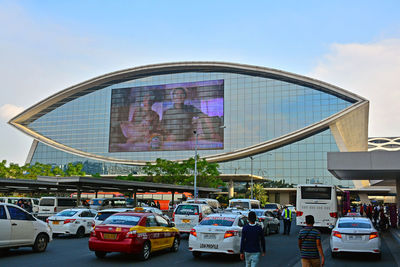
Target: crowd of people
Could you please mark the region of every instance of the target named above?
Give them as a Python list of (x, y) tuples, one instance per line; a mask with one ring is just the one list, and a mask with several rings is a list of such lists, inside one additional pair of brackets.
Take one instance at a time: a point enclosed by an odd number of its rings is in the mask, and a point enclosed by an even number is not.
[(391, 227), (395, 228), (400, 225), (400, 209), (397, 209), (395, 204), (384, 204), (386, 205), (378, 204), (367, 204), (363, 203), (358, 206), (353, 206), (351, 210), (353, 212), (359, 212), (361, 216), (365, 216), (369, 218), (378, 229), (385, 230)]

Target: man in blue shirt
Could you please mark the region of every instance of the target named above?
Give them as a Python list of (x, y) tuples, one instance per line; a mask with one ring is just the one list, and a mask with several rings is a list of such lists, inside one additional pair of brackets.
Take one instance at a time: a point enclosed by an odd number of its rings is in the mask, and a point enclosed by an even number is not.
[(291, 224), (292, 218), (292, 214), (291, 210), (289, 210), (288, 206), (285, 206), (285, 207), (281, 215), (282, 219), (283, 217), (284, 227), (284, 235), (290, 235)]
[(256, 267), (259, 261), (260, 255), (265, 256), (265, 242), (264, 233), (260, 225), (256, 225), (256, 215), (254, 211), (250, 211), (248, 215), (249, 224), (244, 226), (242, 230), (241, 244), (240, 251), (240, 256), (241, 260), (246, 259), (246, 267)]

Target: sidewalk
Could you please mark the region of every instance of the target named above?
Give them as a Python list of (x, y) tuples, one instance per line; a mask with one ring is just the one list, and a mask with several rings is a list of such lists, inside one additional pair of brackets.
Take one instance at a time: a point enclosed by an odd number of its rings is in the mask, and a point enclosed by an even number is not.
[(397, 242), (400, 244), (400, 229), (398, 228), (390, 228), (390, 232)]

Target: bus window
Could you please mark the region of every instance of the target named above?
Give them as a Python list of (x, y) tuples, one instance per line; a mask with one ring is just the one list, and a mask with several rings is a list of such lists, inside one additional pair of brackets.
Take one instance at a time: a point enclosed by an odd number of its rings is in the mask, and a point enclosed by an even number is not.
[(301, 198), (304, 199), (313, 199), (330, 200), (332, 191), (331, 187), (311, 187), (313, 186), (307, 187), (303, 186), (302, 188), (301, 186)]

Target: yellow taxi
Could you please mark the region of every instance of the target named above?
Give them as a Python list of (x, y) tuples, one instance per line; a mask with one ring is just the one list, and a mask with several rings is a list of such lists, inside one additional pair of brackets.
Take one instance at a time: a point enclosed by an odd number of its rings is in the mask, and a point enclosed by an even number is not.
[(133, 212), (116, 213), (109, 217), (102, 223), (93, 229), (89, 240), (89, 250), (94, 251), (97, 258), (104, 258), (108, 252), (120, 252), (132, 254), (138, 254), (142, 260), (147, 260), (152, 252), (165, 249), (169, 249), (173, 252), (179, 251), (180, 237), (178, 229), (174, 225), (158, 214), (146, 212), (136, 208)]

